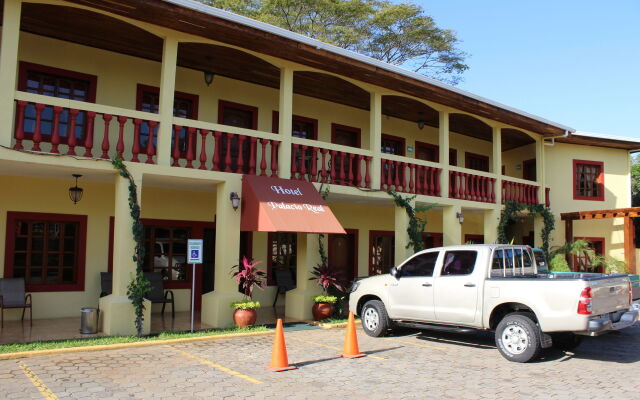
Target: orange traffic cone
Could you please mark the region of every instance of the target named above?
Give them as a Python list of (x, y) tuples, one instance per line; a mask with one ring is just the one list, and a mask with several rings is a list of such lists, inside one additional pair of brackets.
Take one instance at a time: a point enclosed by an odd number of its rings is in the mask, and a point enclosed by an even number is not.
[(296, 369), (297, 367), (293, 366), (289, 366), (284, 336), (284, 332), (283, 328), (282, 319), (277, 319), (276, 329), (272, 354), (271, 362), (270, 366), (264, 366), (274, 372)]
[(349, 312), (348, 323), (346, 331), (345, 343), (343, 349), (343, 353), (339, 356), (347, 358), (354, 358), (363, 357), (367, 355), (359, 352), (356, 330), (354, 316), (353, 312)]

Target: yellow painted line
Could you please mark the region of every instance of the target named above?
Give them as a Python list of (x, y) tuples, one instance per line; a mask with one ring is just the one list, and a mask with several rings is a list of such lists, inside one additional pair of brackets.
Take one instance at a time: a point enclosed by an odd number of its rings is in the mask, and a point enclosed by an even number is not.
[[(321, 347), (323, 347), (339, 351), (343, 351), (340, 348), (323, 344), (315, 342), (309, 341), (304, 340), (296, 338), (291, 338), (291, 337), (287, 339), (289, 339), (305, 343), (310, 344)], [(368, 357), (380, 360), (388, 360), (385, 358), (371, 355), (364, 353), (362, 353), (367, 355), (367, 357)]]
[(182, 354), (187, 357), (198, 361), (204, 364), (208, 365), (221, 371), (229, 374), (246, 380), (255, 384), (262, 384), (262, 382), (256, 379), (250, 377), (241, 373), (212, 362), (203, 358), (181, 350), (173, 347), (170, 347), (175, 351)]
[(59, 398), (47, 387), (29, 367), (25, 364), (21, 363), (20, 367), (24, 373), (27, 377), (38, 390), (43, 397), (48, 400), (59, 400)]
[(186, 338), (169, 339), (165, 340), (150, 341), (126, 343), (120, 343), (104, 345), (85, 346), (43, 350), (38, 350), (9, 353), (0, 353), (0, 360), (24, 358), (71, 353), (96, 351), (153, 346), (164, 345), (168, 345), (178, 343), (185, 343), (223, 339), (250, 336), (255, 336), (273, 334), (273, 330), (266, 330), (268, 331), (229, 334), (205, 336)]
[(410, 342), (408, 341), (393, 339), (385, 339), (387, 340), (415, 346), (429, 348), (439, 350), (446, 350), (446, 348), (437, 346), (423, 344)]

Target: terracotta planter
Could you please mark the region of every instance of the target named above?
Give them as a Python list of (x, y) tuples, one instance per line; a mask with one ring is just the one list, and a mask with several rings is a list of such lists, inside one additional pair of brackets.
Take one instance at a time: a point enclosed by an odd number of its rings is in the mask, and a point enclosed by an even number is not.
[(324, 302), (322, 303), (315, 303), (312, 308), (312, 313), (315, 321), (320, 321), (330, 317), (333, 311), (333, 304)]
[(235, 309), (233, 316), (234, 323), (240, 328), (244, 328), (255, 324), (257, 318), (257, 314), (256, 309), (245, 309), (247, 310), (239, 309)]

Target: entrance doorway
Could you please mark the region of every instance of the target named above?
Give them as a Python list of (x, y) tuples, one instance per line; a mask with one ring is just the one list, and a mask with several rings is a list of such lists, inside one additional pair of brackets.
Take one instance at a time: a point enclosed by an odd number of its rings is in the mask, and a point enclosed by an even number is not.
[(329, 234), (328, 239), (328, 263), (331, 268), (340, 271), (345, 281), (345, 285), (350, 285), (357, 275), (358, 264), (357, 261), (357, 253), (358, 231), (354, 229), (345, 229), (346, 234)]

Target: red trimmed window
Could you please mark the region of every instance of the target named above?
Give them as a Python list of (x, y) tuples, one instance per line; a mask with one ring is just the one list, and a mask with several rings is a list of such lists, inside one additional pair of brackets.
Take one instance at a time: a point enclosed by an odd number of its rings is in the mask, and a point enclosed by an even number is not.
[(577, 160), (573, 160), (573, 166), (574, 180), (573, 185), (574, 191), (574, 199), (579, 200), (589, 200), (604, 201), (604, 162)]
[(474, 234), (465, 234), (464, 241), (465, 239), (465, 244), (484, 244), (484, 235)]
[(390, 269), (395, 265), (395, 231), (369, 231), (369, 276), (388, 273)]
[(87, 217), (82, 215), (7, 212), (7, 227), (4, 277), (25, 278), (27, 291), (35, 292), (44, 291), (84, 291), (85, 258)]
[[(416, 141), (415, 158), (427, 161), (435, 162), (439, 162), (439, 146), (432, 144)], [(449, 151), (449, 164), (453, 166), (457, 166), (457, 150), (450, 148)]]
[(297, 233), (293, 232), (269, 232), (268, 237), (267, 274), (267, 285), (275, 285), (276, 282), (274, 270), (279, 269), (289, 270), (292, 275), (292, 279), (296, 282), (297, 262)]
[[(18, 89), (25, 92), (79, 101), (95, 103), (97, 80), (96, 76), (25, 62), (21, 62), (19, 68)], [(54, 110), (52, 106), (47, 106), (42, 110), (40, 124), (42, 141), (50, 143), (54, 124)], [(36, 106), (30, 103), (26, 107), (24, 112), (23, 127), (25, 139), (31, 140), (35, 131), (36, 119)], [(58, 131), (60, 138), (60, 143), (66, 144), (68, 140), (69, 118), (69, 109), (63, 109), (60, 113), (58, 123)], [(82, 111), (76, 116), (75, 125), (75, 134), (78, 145), (83, 145), (86, 129), (86, 113)]]
[[(198, 113), (199, 96), (181, 92), (175, 92), (173, 108), (173, 115), (177, 117), (191, 119), (197, 119)], [(159, 111), (159, 88), (140, 84), (138, 83), (136, 97), (136, 110), (157, 114)], [(188, 142), (187, 129), (183, 128), (180, 132), (179, 137), (179, 148), (181, 153), (181, 157), (186, 157), (186, 153)], [(149, 126), (147, 122), (143, 122), (140, 127), (140, 138), (139, 140), (141, 148), (146, 148), (149, 136)], [(157, 126), (154, 134), (154, 147), (156, 146), (157, 136)], [(173, 153), (174, 140), (175, 136), (173, 134), (171, 147)]]
[(359, 128), (332, 123), (332, 133), (331, 142), (335, 144), (346, 146), (355, 147), (359, 148), (361, 144), (361, 132), (360, 128)]
[[(316, 119), (296, 115), (292, 115), (292, 136), (298, 138), (317, 140), (318, 130), (318, 120)], [(272, 133), (279, 133), (279, 111), (273, 111), (272, 116)]]
[(484, 155), (477, 154), (475, 153), (465, 152), (465, 168), (481, 171), (489, 172), (489, 157)]
[[(604, 272), (601, 265), (596, 267), (592, 266), (592, 259), (589, 258), (589, 256), (585, 255), (580, 256), (574, 255), (573, 262), (574, 260), (574, 271), (579, 272), (592, 272), (599, 273)], [(581, 239), (589, 242), (589, 247), (594, 250), (594, 256), (600, 256), (604, 255), (605, 247), (605, 238), (601, 237), (574, 237), (575, 240)]]
[(150, 225), (152, 226), (145, 226), (144, 246), (145, 250), (144, 265), (144, 271), (160, 272), (166, 282), (188, 282), (188, 270), (186, 262), (187, 256), (187, 241), (191, 236), (191, 229), (188, 227), (158, 226)]
[(428, 249), (436, 247), (441, 247), (443, 244), (443, 233), (427, 232), (422, 232), (422, 236), (424, 248)]
[(381, 143), (381, 153), (403, 156), (405, 155), (405, 139), (397, 136), (382, 134)]

